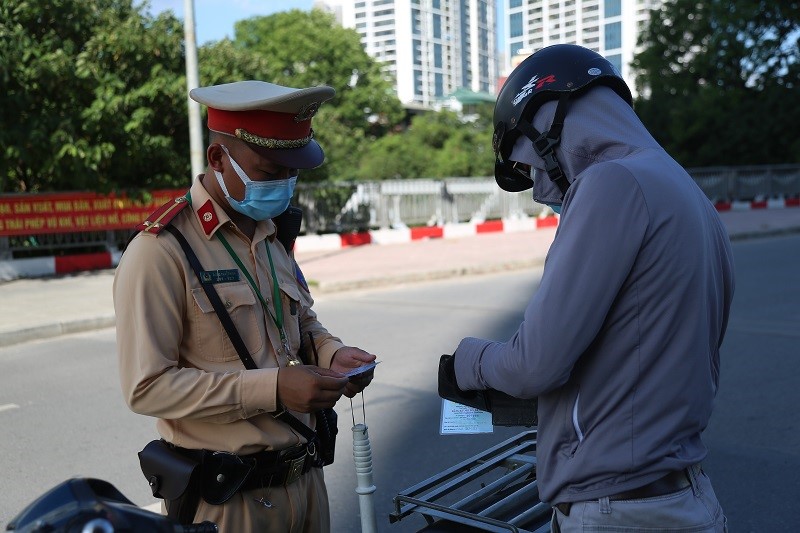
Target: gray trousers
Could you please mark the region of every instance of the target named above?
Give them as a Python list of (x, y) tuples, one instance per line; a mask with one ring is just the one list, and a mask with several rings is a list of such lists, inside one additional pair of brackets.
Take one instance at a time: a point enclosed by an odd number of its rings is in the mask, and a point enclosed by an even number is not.
[(698, 465), (687, 469), (692, 486), (671, 494), (644, 499), (612, 501), (607, 497), (596, 500), (573, 503), (568, 517), (554, 508), (551, 524), (552, 533), (602, 532), (649, 533), (665, 532), (674, 533), (727, 533), (727, 520), (717, 499), (709, 479)]

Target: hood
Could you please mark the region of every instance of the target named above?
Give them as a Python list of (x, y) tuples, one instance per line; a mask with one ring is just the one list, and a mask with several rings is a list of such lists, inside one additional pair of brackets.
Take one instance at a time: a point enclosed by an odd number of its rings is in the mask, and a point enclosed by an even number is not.
[[(610, 88), (603, 86), (596, 86), (582, 96), (569, 101), (559, 146), (555, 148), (555, 154), (563, 171), (571, 184), (584, 171), (593, 164), (622, 158), (643, 148), (661, 148), (642, 123), (631, 107)], [(563, 200), (560, 189), (548, 178), (542, 158), (536, 154), (529, 139), (522, 134), (516, 142), (509, 159), (531, 165), (531, 173), (534, 183), (532, 191), (534, 201), (546, 204), (561, 204)], [(534, 115), (533, 126), (539, 131), (543, 132), (550, 128), (558, 102), (553, 100), (542, 105)]]

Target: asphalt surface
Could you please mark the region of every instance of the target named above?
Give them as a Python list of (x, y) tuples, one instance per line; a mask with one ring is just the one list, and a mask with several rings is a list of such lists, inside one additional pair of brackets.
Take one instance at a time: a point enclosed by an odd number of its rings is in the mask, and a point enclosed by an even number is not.
[[(529, 268), (542, 265), (555, 233), (555, 227), (533, 231), (513, 233), (486, 233), (462, 238), (422, 240), (399, 244), (371, 245), (345, 248), (333, 251), (298, 254), (297, 259), (314, 294), (376, 287)], [(77, 332), (113, 327), (115, 323), (112, 295), (113, 270), (102, 270), (71, 275), (0, 282), (0, 347)], [(733, 240), (795, 232), (800, 232), (800, 208), (724, 211), (721, 216)]]

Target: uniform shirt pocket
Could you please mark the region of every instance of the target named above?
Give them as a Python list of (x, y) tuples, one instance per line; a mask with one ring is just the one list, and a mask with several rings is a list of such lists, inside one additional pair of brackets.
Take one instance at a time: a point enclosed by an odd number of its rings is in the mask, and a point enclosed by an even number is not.
[(301, 308), (300, 294), (297, 286), (293, 283), (280, 283), (284, 322), (284, 328), (290, 348), (293, 354), (298, 354), (301, 342), (300, 320)]
[[(203, 288), (196, 288), (191, 290), (194, 301), (193, 335), (202, 357), (208, 361), (222, 362), (240, 359), (239, 355), (229, 338), (206, 293)], [(261, 350), (263, 343), (263, 326), (259, 326), (258, 321), (259, 314), (256, 309), (257, 301), (251, 289), (246, 282), (215, 284), (216, 290), (225, 308), (232, 320), (248, 351), (252, 355)]]

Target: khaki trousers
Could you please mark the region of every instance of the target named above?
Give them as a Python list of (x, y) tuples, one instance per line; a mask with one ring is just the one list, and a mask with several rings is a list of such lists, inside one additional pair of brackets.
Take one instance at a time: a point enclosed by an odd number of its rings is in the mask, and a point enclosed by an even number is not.
[[(330, 529), (330, 519), (327, 493), (322, 468), (313, 468), (289, 486), (270, 487), (235, 494), (229, 501), (222, 505), (210, 505), (201, 499), (194, 521), (199, 522), (207, 520), (218, 524), (220, 533), (328, 533)], [(271, 507), (259, 502), (261, 498), (270, 503)]]

